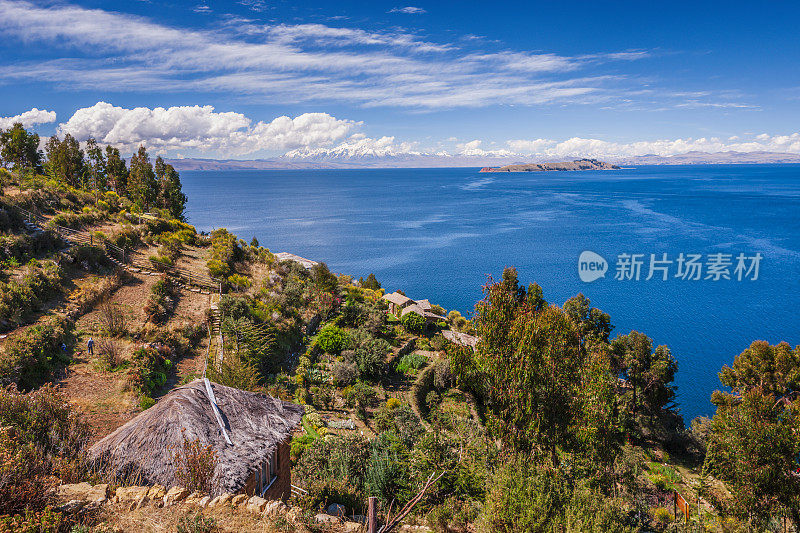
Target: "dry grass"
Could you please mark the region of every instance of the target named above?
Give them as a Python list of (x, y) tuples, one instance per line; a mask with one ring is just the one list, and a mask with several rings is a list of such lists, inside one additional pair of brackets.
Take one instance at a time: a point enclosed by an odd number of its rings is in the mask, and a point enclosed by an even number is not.
[(187, 508), (187, 506), (159, 508), (145, 507), (130, 512), (119, 505), (107, 505), (104, 509), (101, 519), (106, 525), (119, 531), (142, 533), (158, 533), (175, 532), (183, 517), (191, 517), (199, 513), (204, 517), (213, 519), (216, 527), (214, 531), (222, 533), (232, 532), (253, 533), (309, 533), (326, 530), (316, 528), (312, 529), (308, 525), (295, 523), (283, 518), (266, 518), (254, 513), (226, 506), (207, 509)]

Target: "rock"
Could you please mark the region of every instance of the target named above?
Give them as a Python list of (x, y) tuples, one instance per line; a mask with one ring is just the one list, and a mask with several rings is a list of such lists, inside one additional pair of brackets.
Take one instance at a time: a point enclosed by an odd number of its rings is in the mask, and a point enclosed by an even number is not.
[(328, 505), (327, 510), (326, 509), (327, 514), (342, 518), (346, 515), (346, 508), (342, 505), (335, 503)]
[(362, 524), (366, 524), (367, 520), (366, 516), (362, 515), (354, 515), (350, 517), (349, 516), (348, 520)]
[(246, 503), (249, 497), (245, 494), (239, 494), (235, 496), (234, 495), (230, 502), (232, 506), (237, 507)]
[(233, 497), (232, 493), (224, 493), (212, 499), (209, 503), (209, 507), (213, 507), (222, 505), (226, 505), (230, 503)]
[(197, 505), (200, 501), (202, 499), (206, 496), (205, 494), (197, 491), (190, 493), (184, 500), (184, 504), (189, 505)]
[(253, 496), (247, 501), (246, 508), (247, 510), (258, 513), (261, 513), (269, 502), (263, 498), (257, 496)]
[(61, 502), (69, 502), (75, 500), (83, 500), (88, 499), (88, 495), (92, 490), (92, 486), (85, 482), (80, 483), (60, 485), (57, 489), (56, 496), (57, 500)]
[(124, 502), (144, 500), (148, 495), (149, 491), (149, 487), (137, 486), (132, 486), (130, 487), (121, 487), (116, 490), (117, 501), (121, 503)]
[(363, 530), (364, 526), (361, 524), (356, 522), (352, 522), (346, 521), (342, 527), (342, 531), (349, 533), (355, 533)]
[(89, 492), (86, 499), (92, 502), (103, 503), (108, 500), (109, 492), (109, 484), (98, 484), (93, 487)]
[[(302, 510), (300, 507), (291, 507), (286, 513), (286, 518), (289, 522), (296, 523), (300, 523), (303, 517)], [(264, 513), (268, 513), (270, 509), (269, 505)]]
[(163, 499), (166, 494), (166, 488), (161, 485), (153, 485), (150, 489), (147, 495), (149, 499), (154, 500), (159, 500)]
[(211, 496), (206, 496), (200, 500), (197, 505), (202, 508), (208, 507), (211, 500)]
[(329, 514), (323, 513), (319, 513), (314, 516), (314, 522), (321, 524), (332, 525), (336, 524), (337, 525), (342, 523), (341, 520)]
[(163, 499), (164, 505), (168, 506), (180, 501), (184, 500), (189, 494), (188, 490), (182, 487), (174, 487), (168, 490)]
[(84, 500), (71, 500), (58, 507), (59, 510), (67, 514), (73, 514), (78, 512), (88, 504), (88, 501)]
[[(266, 516), (276, 516), (286, 510), (286, 505), (280, 500), (268, 501), (263, 510), (263, 514)], [(299, 513), (297, 518), (301, 517)], [(295, 518), (290, 518), (291, 520), (295, 520)], [(292, 508), (295, 509), (300, 509), (298, 508)]]

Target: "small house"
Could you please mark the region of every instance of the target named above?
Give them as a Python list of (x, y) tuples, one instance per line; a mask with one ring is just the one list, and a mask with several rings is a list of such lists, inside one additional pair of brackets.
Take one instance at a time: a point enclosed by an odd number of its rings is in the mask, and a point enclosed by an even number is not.
[(415, 313), (425, 318), (428, 323), (435, 323), (446, 319), (447, 318), (430, 311), (430, 303), (428, 309), (426, 309), (417, 302), (412, 302), (412, 304), (402, 309), (401, 316), (405, 316), (409, 313)]
[(394, 315), (398, 317), (401, 316), (401, 313), (404, 308), (414, 303), (414, 301), (399, 292), (394, 292), (381, 297), (389, 303), (389, 311)]
[(153, 485), (158, 484), (169, 488), (179, 485), (175, 475), (174, 454), (183, 447), (184, 440), (198, 440), (201, 445), (210, 446), (216, 452), (217, 461), (214, 494), (241, 493), (261, 496), (267, 499), (287, 499), (291, 490), (291, 477), (289, 451), (292, 434), (299, 425), (304, 411), (303, 407), (271, 397), (213, 383), (205, 379), (197, 379), (190, 383), (172, 390), (151, 407), (92, 446), (89, 451), (90, 458), (104, 468), (113, 470), (122, 477), (129, 475), (137, 477), (137, 484)]

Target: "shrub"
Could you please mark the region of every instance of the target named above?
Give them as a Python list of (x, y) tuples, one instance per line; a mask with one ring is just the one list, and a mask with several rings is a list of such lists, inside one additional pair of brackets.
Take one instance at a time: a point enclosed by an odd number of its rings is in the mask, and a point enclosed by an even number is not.
[(332, 371), (334, 382), (338, 386), (346, 386), (354, 383), (358, 375), (358, 367), (353, 361), (338, 361), (333, 364)]
[(7, 341), (4, 355), (0, 355), (0, 385), (14, 384), (25, 390), (33, 388), (48, 379), (51, 371), (56, 364), (69, 362), (69, 355), (63, 350), (62, 345), (71, 345), (73, 341), (73, 332), (74, 324), (71, 320), (57, 316), (53, 316), (19, 334), (14, 336)]
[(160, 387), (166, 383), (167, 373), (172, 367), (172, 361), (165, 357), (165, 352), (169, 353), (169, 349), (160, 350), (150, 347), (142, 347), (134, 352), (131, 360), (132, 366), (130, 377), (134, 388), (138, 390), (147, 396), (151, 396)]
[(452, 371), (449, 359), (447, 358), (444, 358), (437, 360), (434, 366), (434, 379), (433, 383), (436, 388), (440, 390), (446, 390), (454, 386), (455, 386), (455, 377)]
[(664, 528), (669, 524), (674, 521), (674, 517), (670, 511), (663, 507), (657, 507), (653, 512), (653, 518), (656, 523), (660, 528)]
[(410, 312), (401, 317), (401, 323), (407, 332), (419, 334), (424, 332), (427, 326), (425, 318), (414, 312)]
[(144, 309), (150, 320), (157, 324), (165, 322), (177, 303), (178, 291), (174, 281), (164, 275), (162, 278), (153, 285), (150, 295)]
[[(72, 409), (54, 386), (46, 385), (33, 392), (23, 393), (12, 386), (0, 390), (0, 427), (4, 428), (0, 435), (0, 516), (21, 513), (39, 513), (44, 511), (51, 487), (58, 483), (58, 476), (66, 482), (76, 481), (87, 473), (83, 460), (91, 429)], [(28, 520), (33, 520), (36, 516), (28, 515), (11, 519), (16, 526)]]
[(122, 353), (122, 347), (114, 339), (102, 338), (96, 341), (95, 351), (97, 352), (97, 357), (104, 367), (108, 369), (112, 369), (120, 366), (123, 362)]
[(367, 408), (373, 406), (377, 399), (377, 394), (374, 388), (362, 382), (358, 382), (348, 389), (345, 394), (345, 399), (348, 405), (356, 408), (357, 413), (361, 419), (366, 418), (367, 412)]
[(404, 355), (397, 364), (397, 371), (400, 372), (410, 374), (415, 374), (418, 370), (422, 368), (427, 364), (428, 360), (426, 356), (419, 353), (414, 352)]
[(46, 299), (59, 293), (62, 289), (63, 281), (61, 268), (54, 263), (49, 261), (41, 263), (33, 259), (26, 268), (20, 281), (13, 280), (6, 283), (0, 283), (0, 330), (8, 330), (9, 326), (19, 324), (26, 314), (40, 307)]
[(175, 469), (175, 478), (182, 486), (191, 492), (198, 492), (209, 495), (213, 492), (215, 487), (216, 469), (219, 461), (216, 453), (211, 445), (202, 445), (199, 439), (189, 440), (182, 429), (182, 444), (177, 446), (172, 452)]
[(387, 354), (390, 350), (390, 346), (385, 340), (376, 338), (364, 330), (357, 330), (352, 339), (354, 346), (353, 355), (353, 359), (358, 367), (361, 377), (366, 378), (378, 378), (384, 374), (386, 367), (385, 362)]
[(100, 322), (106, 332), (112, 336), (121, 336), (125, 334), (127, 329), (127, 325), (125, 313), (116, 305), (107, 300), (101, 304), (99, 311)]
[(343, 349), (349, 344), (349, 339), (347, 333), (340, 328), (332, 324), (328, 324), (320, 331), (315, 340), (315, 346), (324, 352), (336, 355), (340, 354)]
[(230, 287), (237, 291), (243, 291), (252, 286), (252, 281), (245, 276), (238, 274), (233, 274), (228, 276), (227, 280)]

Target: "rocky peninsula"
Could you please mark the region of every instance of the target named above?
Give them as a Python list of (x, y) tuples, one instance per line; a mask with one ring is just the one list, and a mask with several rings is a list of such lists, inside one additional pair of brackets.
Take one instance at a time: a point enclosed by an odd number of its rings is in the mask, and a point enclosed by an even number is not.
[(546, 171), (567, 171), (590, 170), (599, 170), (618, 169), (621, 167), (595, 159), (579, 159), (569, 162), (543, 163), (517, 164), (503, 166), (497, 168), (487, 167), (481, 168), (480, 172), (523, 172)]

